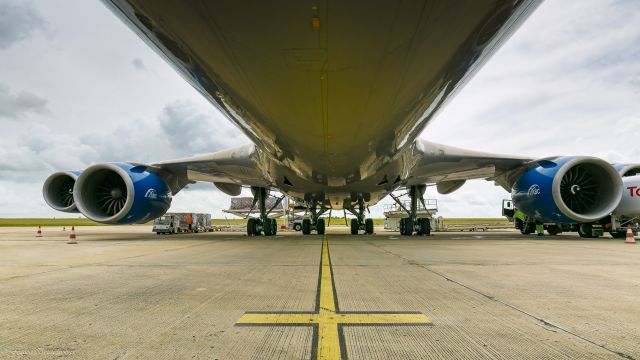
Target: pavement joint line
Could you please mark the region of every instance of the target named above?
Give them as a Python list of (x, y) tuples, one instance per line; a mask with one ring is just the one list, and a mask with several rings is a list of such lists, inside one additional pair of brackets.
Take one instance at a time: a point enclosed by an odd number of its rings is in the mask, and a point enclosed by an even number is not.
[(547, 326), (561, 331), (565, 333), (609, 352), (616, 355), (629, 360), (637, 360), (633, 357), (620, 351), (616, 351), (587, 338), (562, 327), (543, 318), (518, 307), (518, 306), (508, 303), (494, 296), (485, 293), (451, 278), (441, 273), (430, 268), (426, 265), (415, 262), (403, 256), (382, 248), (368, 240), (367, 243), (390, 255), (397, 257), (405, 261), (410, 265), (420, 267), (446, 280), (484, 297), (490, 300), (512, 309), (534, 319)]
[(311, 352), (311, 358), (317, 360), (347, 360), (346, 343), (343, 329), (348, 326), (433, 326), (432, 321), (425, 315), (418, 311), (340, 311), (326, 233), (322, 241), (321, 257), (317, 288), (315, 308), (313, 312), (296, 311), (258, 312), (247, 311), (240, 318), (234, 326), (256, 326), (273, 327), (278, 326), (309, 327), (313, 328)]

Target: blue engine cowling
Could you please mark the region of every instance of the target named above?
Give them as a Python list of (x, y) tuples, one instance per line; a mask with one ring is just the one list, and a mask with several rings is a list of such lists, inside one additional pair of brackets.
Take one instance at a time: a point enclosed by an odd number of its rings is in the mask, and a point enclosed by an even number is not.
[(73, 197), (73, 190), (76, 180), (81, 173), (80, 171), (64, 171), (62, 172), (57, 172), (49, 176), (45, 181), (43, 187), (43, 196), (46, 203), (51, 207), (56, 210), (64, 212), (75, 213), (79, 213)]
[(530, 167), (515, 183), (512, 188), (512, 198), (517, 209), (533, 219), (545, 222), (566, 223), (583, 223), (598, 220), (610, 214), (617, 206), (620, 201), (622, 193), (622, 182), (620, 176), (612, 166), (603, 160), (591, 157), (560, 157), (540, 160)]
[(171, 192), (167, 185), (156, 173), (149, 171), (146, 166), (126, 163), (107, 163), (93, 165), (82, 172), (76, 181), (73, 192), (76, 205), (81, 212), (88, 218), (97, 222), (111, 224), (125, 224), (144, 223), (163, 215), (169, 209), (171, 202)]

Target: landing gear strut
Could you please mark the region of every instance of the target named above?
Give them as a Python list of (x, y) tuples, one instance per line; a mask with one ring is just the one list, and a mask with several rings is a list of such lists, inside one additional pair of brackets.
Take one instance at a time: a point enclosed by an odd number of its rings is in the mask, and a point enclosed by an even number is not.
[(266, 204), (266, 200), (269, 194), (269, 189), (258, 187), (252, 187), (252, 193), (254, 194), (254, 198), (251, 211), (257, 202), (260, 214), (258, 218), (248, 218), (247, 223), (247, 235), (261, 235), (262, 233), (266, 236), (274, 236), (277, 232), (277, 223), (276, 219), (270, 218), (268, 216), (271, 211), (281, 202), (284, 196), (280, 197), (270, 209), (267, 209)]
[(399, 198), (390, 193), (390, 195), (396, 202), (408, 215), (408, 218), (400, 218), (400, 231), (401, 235), (413, 235), (414, 231), (418, 235), (430, 235), (431, 231), (431, 225), (428, 218), (417, 218), (418, 201), (420, 201), (426, 209), (423, 197), (426, 187), (425, 185), (409, 186), (408, 196), (409, 194), (411, 201), (409, 210), (402, 203)]
[(357, 235), (360, 230), (364, 230), (366, 234), (373, 234), (374, 230), (374, 226), (373, 219), (369, 218), (365, 218), (365, 213), (366, 207), (363, 198), (359, 196), (357, 203), (357, 211), (353, 205), (347, 210), (355, 216), (356, 218), (351, 219), (351, 235)]

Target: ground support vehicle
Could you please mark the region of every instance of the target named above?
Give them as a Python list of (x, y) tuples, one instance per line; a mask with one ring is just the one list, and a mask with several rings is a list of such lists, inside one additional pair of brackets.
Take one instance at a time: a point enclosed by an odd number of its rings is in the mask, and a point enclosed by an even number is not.
[(190, 232), (198, 233), (199, 232), (209, 232), (214, 230), (211, 224), (211, 215), (202, 213), (166, 213), (166, 214), (154, 220), (152, 231), (157, 233), (158, 235), (163, 234), (170, 234)]

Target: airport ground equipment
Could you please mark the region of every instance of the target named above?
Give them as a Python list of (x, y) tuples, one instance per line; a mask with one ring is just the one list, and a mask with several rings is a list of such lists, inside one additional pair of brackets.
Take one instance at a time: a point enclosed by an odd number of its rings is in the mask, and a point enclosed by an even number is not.
[[(440, 194), (450, 194), (471, 179), (489, 179), (510, 192), (517, 208), (534, 222), (591, 223), (609, 214), (617, 207), (623, 187), (615, 168), (601, 159), (582, 156), (562, 156), (539, 159), (486, 153), (448, 146), (418, 138), (447, 103), (540, 3), (534, 0), (485, 2), (463, 0), (459, 7), (436, 1), (425, 12), (424, 1), (368, 2), (366, 12), (358, 2), (340, 2), (340, 6), (320, 5), (313, 23), (320, 26), (298, 27), (309, 14), (309, 8), (294, 1), (270, 2), (259, 17), (248, 16), (243, 2), (230, 2), (223, 7), (203, 5), (192, 1), (154, 2), (147, 0), (105, 0), (106, 5), (165, 59), (249, 138), (250, 143), (213, 153), (152, 163), (106, 163), (93, 165), (79, 173), (46, 181), (42, 191), (50, 206), (61, 211), (79, 211), (93, 221), (110, 224), (145, 223), (168, 212), (173, 195), (194, 182), (208, 182), (230, 196), (239, 196), (243, 187), (251, 187), (258, 216), (247, 223), (247, 233), (273, 235), (277, 228), (266, 202), (269, 193), (276, 191), (304, 203), (310, 218), (302, 220), (302, 233), (325, 232), (324, 213), (339, 210), (352, 213), (351, 234), (373, 233), (373, 220), (367, 217), (368, 209), (395, 191), (406, 191), (412, 200), (400, 227), (403, 235), (430, 233), (430, 223), (417, 216), (417, 204), (422, 201), (425, 185), (434, 185)], [(404, 44), (390, 52), (389, 44)], [(310, 86), (310, 79), (316, 79), (320, 86)], [(432, 40), (445, 33), (444, 42)]]
[(577, 232), (581, 237), (596, 238), (603, 235), (604, 231), (603, 225), (598, 223), (578, 223), (574, 224), (566, 223), (544, 222), (535, 221), (533, 218), (527, 216), (515, 208), (511, 199), (503, 199), (503, 204), (502, 215), (506, 217), (510, 222), (513, 222), (513, 226), (521, 232), (521, 234), (526, 235), (536, 233), (536, 226), (540, 225), (551, 235), (557, 235), (563, 232)]
[[(400, 231), (401, 220), (409, 217), (409, 213), (403, 209), (411, 209), (411, 200), (401, 200), (403, 207), (397, 204), (385, 204), (383, 208), (383, 213), (385, 217), (384, 222), (384, 229), (391, 231)], [(437, 199), (425, 199), (424, 202), (418, 202), (416, 212), (416, 218), (418, 219), (425, 218), (429, 220), (431, 230), (436, 231), (442, 230), (442, 218), (435, 217), (438, 211), (438, 206)]]
[[(259, 210), (254, 203), (254, 197), (232, 197), (230, 201), (230, 205), (228, 209), (223, 209), (222, 211), (229, 214), (243, 218), (247, 218), (251, 215), (259, 214)], [(278, 197), (271, 196), (266, 198), (266, 206), (268, 209), (273, 208), (269, 214), (269, 217), (273, 217), (275, 218), (283, 216), (286, 212), (284, 208), (284, 201), (280, 202), (280, 204), (276, 204)]]
[(211, 215), (203, 213), (167, 213), (162, 216), (154, 220), (152, 231), (158, 234), (170, 234), (192, 232), (196, 233), (201, 232), (209, 232), (214, 230), (211, 224)]

